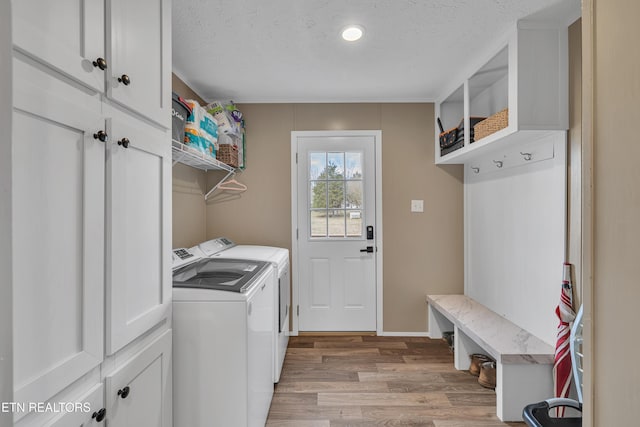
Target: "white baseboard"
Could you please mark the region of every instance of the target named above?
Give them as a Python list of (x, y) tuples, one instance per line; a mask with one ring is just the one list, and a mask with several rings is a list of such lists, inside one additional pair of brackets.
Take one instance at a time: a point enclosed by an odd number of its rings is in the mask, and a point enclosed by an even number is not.
[(383, 332), (377, 335), (382, 336), (390, 336), (409, 337), (425, 337), (429, 338), (430, 337), (429, 332), (387, 332), (383, 331)]

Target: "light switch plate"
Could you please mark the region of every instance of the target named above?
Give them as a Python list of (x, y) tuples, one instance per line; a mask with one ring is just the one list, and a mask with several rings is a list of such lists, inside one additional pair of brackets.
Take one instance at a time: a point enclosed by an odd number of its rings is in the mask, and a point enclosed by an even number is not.
[(424, 201), (422, 200), (411, 200), (411, 212), (424, 212)]

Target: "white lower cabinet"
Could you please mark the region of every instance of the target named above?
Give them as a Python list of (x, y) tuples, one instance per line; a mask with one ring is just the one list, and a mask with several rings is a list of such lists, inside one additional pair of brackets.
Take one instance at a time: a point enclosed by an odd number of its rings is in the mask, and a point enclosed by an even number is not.
[(80, 393), (73, 393), (52, 403), (52, 409), (48, 409), (42, 406), (38, 414), (33, 413), (17, 422), (15, 427), (96, 427), (105, 426), (106, 412), (104, 405), (104, 387), (103, 383), (98, 383), (83, 389)]
[(48, 422), (44, 424), (36, 424), (45, 427), (96, 427), (105, 425), (105, 416), (106, 412), (104, 408), (104, 388), (103, 384), (98, 384), (86, 393), (80, 396), (72, 402), (68, 403), (82, 405), (81, 409), (63, 413)]
[(105, 378), (106, 404), (106, 413), (108, 427), (170, 427), (172, 423), (172, 396), (171, 357), (172, 330), (168, 330), (142, 350)]

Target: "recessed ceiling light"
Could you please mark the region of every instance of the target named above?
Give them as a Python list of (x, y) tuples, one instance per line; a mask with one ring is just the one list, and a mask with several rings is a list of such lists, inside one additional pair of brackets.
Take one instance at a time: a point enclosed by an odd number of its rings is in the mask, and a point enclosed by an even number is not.
[(351, 42), (359, 40), (362, 36), (364, 32), (363, 26), (355, 25), (351, 25), (344, 28), (342, 32), (342, 38), (347, 41)]

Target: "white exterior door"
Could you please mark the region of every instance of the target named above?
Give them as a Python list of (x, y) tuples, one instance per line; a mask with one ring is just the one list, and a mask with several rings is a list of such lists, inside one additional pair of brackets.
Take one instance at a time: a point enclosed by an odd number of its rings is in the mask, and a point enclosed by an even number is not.
[(299, 331), (376, 331), (376, 259), (375, 226), (376, 222), (375, 159), (375, 134), (352, 134), (319, 136), (315, 133), (297, 132), (294, 137), (293, 145), (297, 153), (296, 181), (298, 194), (294, 196), (297, 212), (298, 310)]

